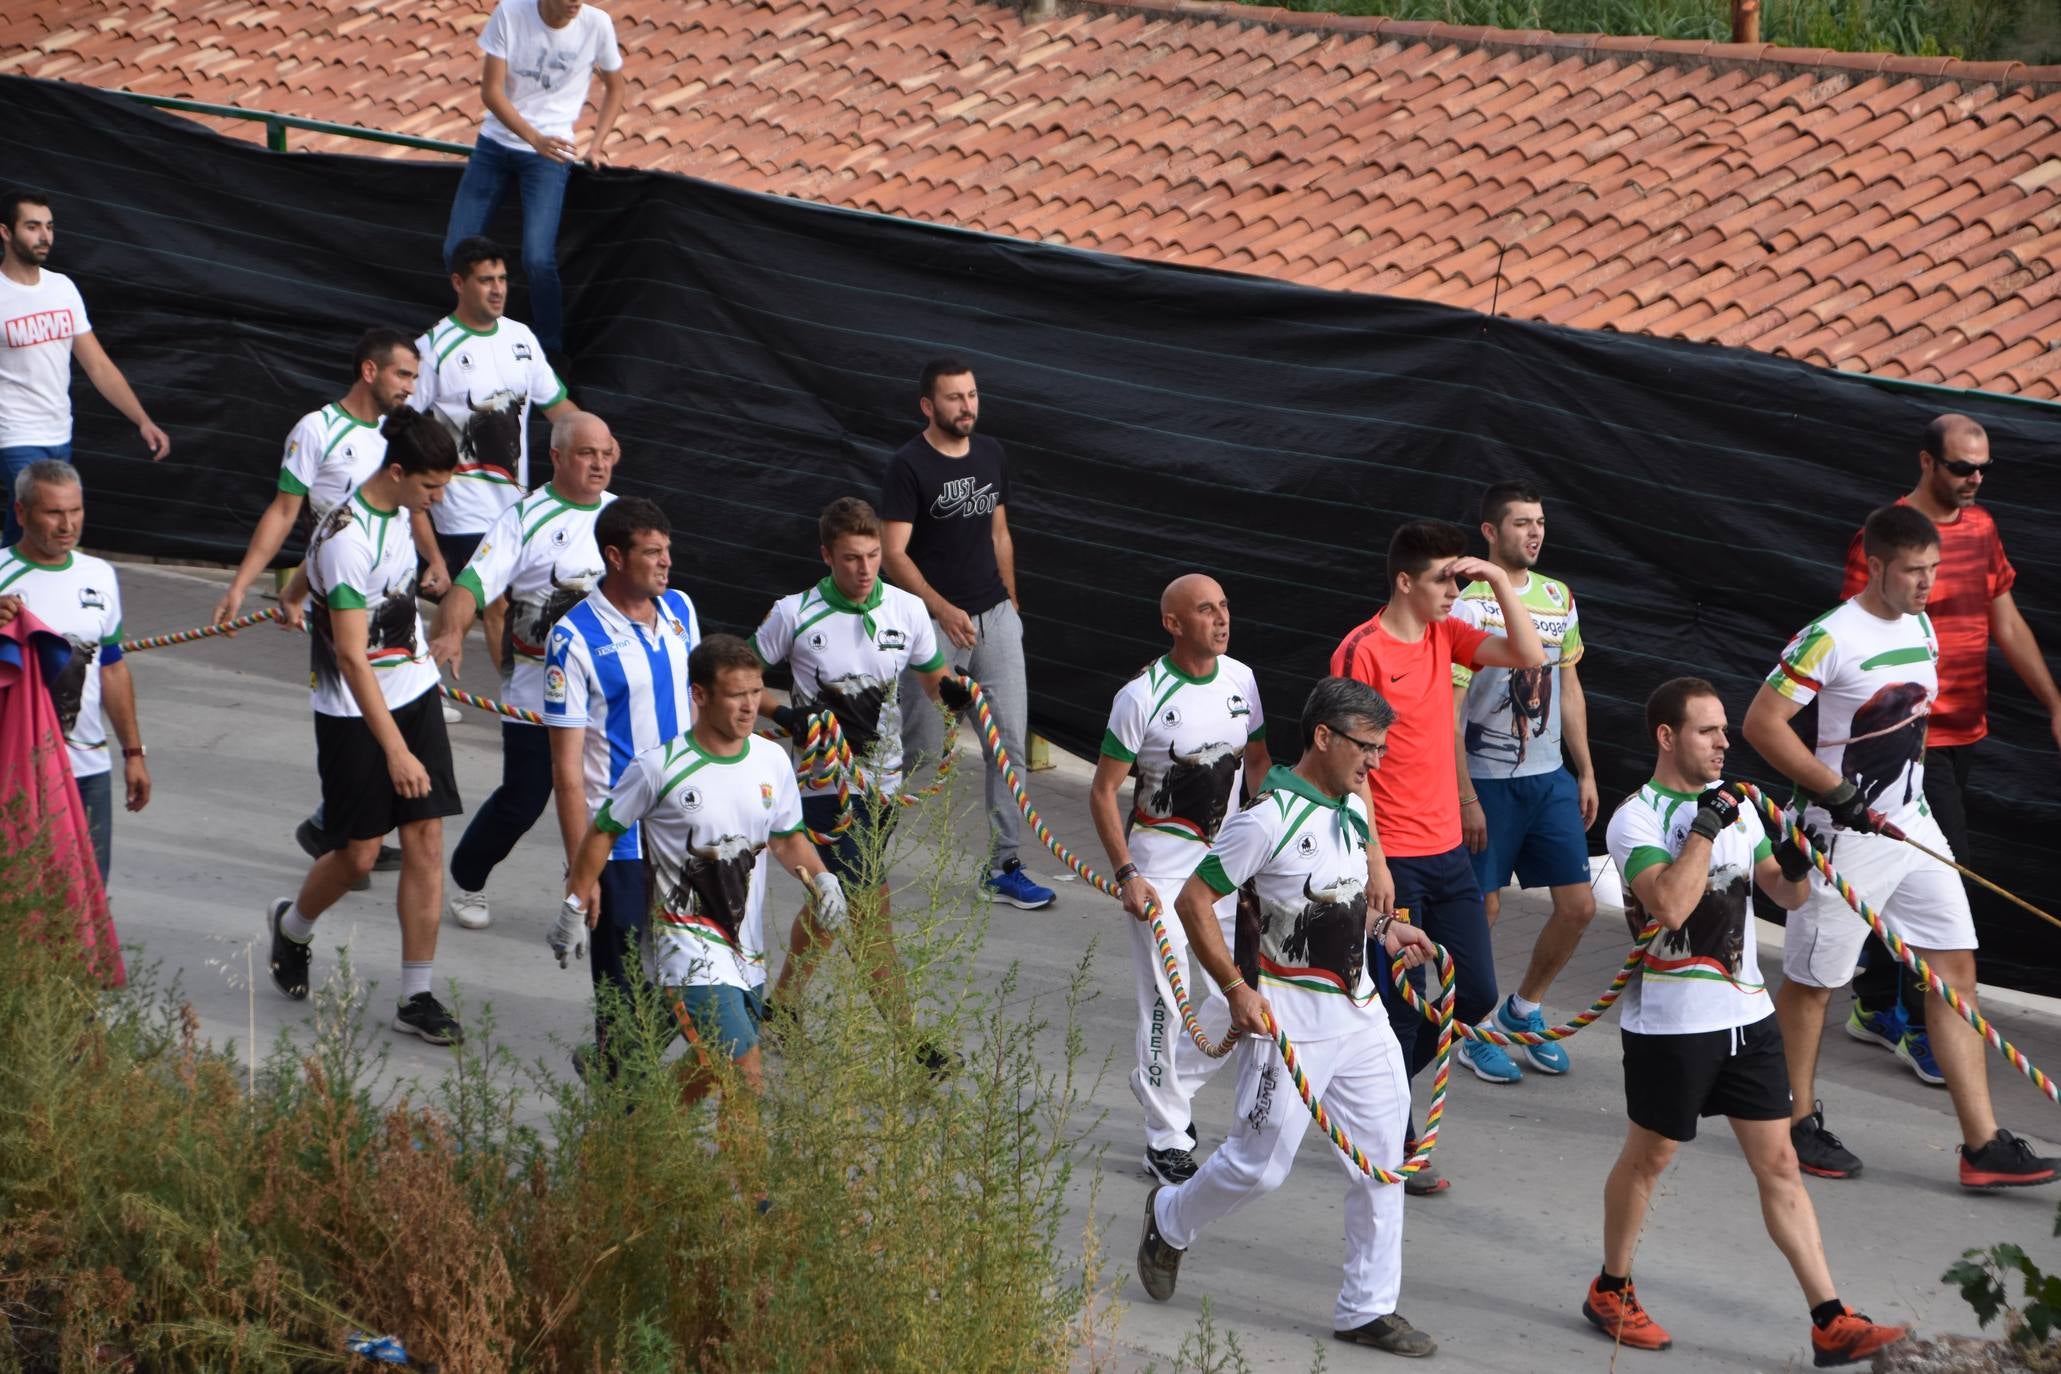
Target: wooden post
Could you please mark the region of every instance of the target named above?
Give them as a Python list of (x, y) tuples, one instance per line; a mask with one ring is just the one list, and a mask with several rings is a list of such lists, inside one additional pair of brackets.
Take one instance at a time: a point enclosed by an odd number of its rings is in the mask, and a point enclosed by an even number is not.
[(1754, 44), (1760, 42), (1760, 0), (1732, 0), (1732, 42), (1740, 44)]

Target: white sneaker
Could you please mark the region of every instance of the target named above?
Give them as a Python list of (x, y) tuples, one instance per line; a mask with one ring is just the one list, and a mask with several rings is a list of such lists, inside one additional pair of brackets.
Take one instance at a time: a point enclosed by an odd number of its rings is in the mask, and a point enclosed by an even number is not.
[(483, 892), (467, 892), (459, 889), (448, 900), (447, 909), (453, 920), (461, 927), (474, 930), (488, 928), (491, 918), (488, 902)]
[(454, 725), (460, 723), (463, 718), (463, 714), (459, 708), (446, 697), (441, 703), (443, 717), (446, 725)]

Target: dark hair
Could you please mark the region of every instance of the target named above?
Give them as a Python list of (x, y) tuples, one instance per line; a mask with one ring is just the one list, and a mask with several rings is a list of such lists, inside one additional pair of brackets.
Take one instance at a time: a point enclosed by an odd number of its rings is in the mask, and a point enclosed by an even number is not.
[(358, 341), (354, 351), (353, 366), (354, 377), (360, 374), (365, 363), (370, 360), (380, 367), (388, 366), (396, 349), (403, 349), (420, 357), (414, 340), (403, 331), (382, 327), (375, 327), (365, 331)]
[(0, 191), (0, 222), (12, 233), (22, 205), (31, 204), (49, 208), (51, 203), (46, 194), (27, 188), (15, 187)]
[(689, 655), (689, 685), (712, 690), (721, 671), (731, 669), (764, 670), (760, 659), (747, 642), (735, 635), (719, 633), (705, 637)]
[(412, 476), (432, 472), (451, 472), (458, 466), (459, 457), (455, 441), (441, 420), (429, 413), (403, 407), (384, 420), (381, 430), (387, 444), (384, 464), (400, 466), (404, 474)]
[(632, 496), (619, 498), (605, 506), (595, 520), (594, 537), (600, 549), (614, 549), (626, 558), (636, 535), (647, 531), (670, 536), (669, 520), (661, 508), (646, 498)]
[(1927, 424), (1920, 450), (1936, 459), (1944, 457), (1949, 443), (1957, 436), (1972, 434), (1986, 437), (1986, 431), (1980, 423), (1963, 414), (1946, 412), (1936, 417)]
[(823, 509), (819, 518), (819, 538), (823, 549), (833, 548), (838, 538), (848, 535), (879, 537), (882, 532), (882, 523), (874, 508), (866, 501), (856, 497), (847, 496), (836, 499)]
[(1939, 531), (1933, 521), (1921, 512), (1907, 505), (1888, 505), (1873, 511), (1866, 520), (1863, 530), (1863, 549), (1866, 557), (1888, 561), (1901, 551), (1930, 548), (1940, 543)]
[(1703, 697), (1719, 697), (1717, 690), (1709, 681), (1699, 677), (1683, 676), (1664, 681), (1650, 694), (1645, 707), (1645, 721), (1650, 737), (1657, 737), (1657, 730), (1664, 726), (1678, 730), (1686, 717), (1686, 708), (1689, 701)]
[(1537, 489), (1527, 480), (1520, 479), (1491, 484), (1483, 493), (1480, 508), (1480, 518), (1484, 523), (1499, 527), (1507, 514), (1510, 505), (1518, 503), (1542, 504), (1542, 499)]
[(483, 262), (506, 262), (508, 256), (503, 247), (493, 240), (482, 235), (474, 235), (461, 240), (455, 245), (450, 255), (450, 271), (461, 278), (469, 277), (473, 268)]
[(1389, 586), (1392, 593), (1399, 577), (1406, 574), (1415, 579), (1434, 563), (1464, 555), (1467, 548), (1467, 537), (1460, 528), (1445, 521), (1415, 520), (1398, 527), (1391, 539), (1387, 554), (1387, 569)]
[(1343, 733), (1357, 733), (1346, 728), (1349, 722), (1364, 721), (1368, 729), (1385, 730), (1392, 726), (1396, 717), (1393, 707), (1369, 685), (1352, 678), (1332, 676), (1319, 680), (1307, 699), (1301, 717), (1302, 743), (1305, 750), (1314, 746), (1314, 730), (1321, 724)]
[(973, 373), (971, 364), (959, 358), (947, 356), (934, 358), (925, 364), (920, 377), (920, 397), (927, 399), (933, 396), (936, 383), (941, 377)]

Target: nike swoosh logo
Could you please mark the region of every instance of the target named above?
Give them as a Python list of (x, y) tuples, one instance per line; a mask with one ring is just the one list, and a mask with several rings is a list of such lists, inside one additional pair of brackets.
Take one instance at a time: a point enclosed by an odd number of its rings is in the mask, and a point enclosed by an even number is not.
[(1390, 674), (1389, 681), (1393, 683), (1400, 681), (1408, 673), (1391, 675)]

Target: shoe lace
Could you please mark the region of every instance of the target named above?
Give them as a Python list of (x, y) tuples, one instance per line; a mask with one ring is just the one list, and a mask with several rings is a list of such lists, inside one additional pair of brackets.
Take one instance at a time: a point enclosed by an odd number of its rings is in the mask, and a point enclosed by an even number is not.
[(1825, 1127), (1821, 1118), (1815, 1130), (1816, 1139), (1822, 1144), (1833, 1149), (1844, 1149), (1842, 1140), (1835, 1134)]

